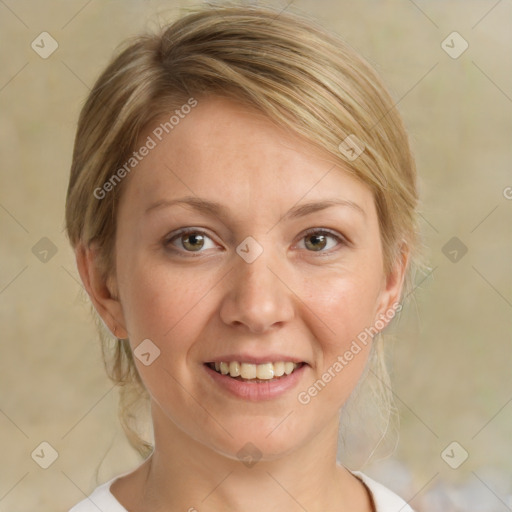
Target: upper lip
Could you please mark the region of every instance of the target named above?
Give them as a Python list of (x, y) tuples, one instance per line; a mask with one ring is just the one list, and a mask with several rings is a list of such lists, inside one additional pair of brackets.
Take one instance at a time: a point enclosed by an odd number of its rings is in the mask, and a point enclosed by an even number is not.
[(228, 354), (221, 356), (217, 356), (207, 361), (209, 363), (216, 363), (224, 362), (228, 363), (234, 361), (242, 363), (257, 364), (280, 362), (289, 362), (300, 363), (305, 362), (303, 359), (288, 355), (280, 354), (261, 354), (257, 355), (243, 354)]

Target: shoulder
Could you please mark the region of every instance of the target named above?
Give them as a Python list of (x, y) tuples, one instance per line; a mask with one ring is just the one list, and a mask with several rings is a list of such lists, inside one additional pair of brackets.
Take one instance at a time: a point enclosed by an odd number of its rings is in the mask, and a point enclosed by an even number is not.
[(360, 478), (370, 491), (373, 497), (376, 509), (377, 512), (414, 512), (413, 510), (405, 501), (383, 485), (375, 481), (364, 474), (357, 471), (352, 472), (356, 477)]
[(125, 508), (117, 501), (110, 491), (110, 487), (112, 483), (117, 477), (99, 486), (86, 498), (71, 508), (69, 512), (96, 512), (100, 511), (109, 512), (127, 512)]

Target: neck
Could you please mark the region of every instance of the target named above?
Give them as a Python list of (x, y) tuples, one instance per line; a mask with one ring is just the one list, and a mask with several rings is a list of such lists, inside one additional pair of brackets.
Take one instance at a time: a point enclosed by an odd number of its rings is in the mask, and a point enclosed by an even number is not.
[(153, 411), (155, 449), (152, 455), (137, 471), (138, 475), (131, 483), (133, 504), (137, 496), (137, 505), (128, 508), (137, 511), (180, 510), (192, 512), (240, 512), (278, 511), (317, 512), (333, 509), (340, 510), (370, 510), (368, 496), (362, 484), (349, 472), (336, 462), (336, 455), (338, 432), (338, 421), (333, 421), (305, 445), (291, 452), (273, 459), (264, 458), (245, 462), (222, 454), (192, 438), (180, 429), (161, 412)]

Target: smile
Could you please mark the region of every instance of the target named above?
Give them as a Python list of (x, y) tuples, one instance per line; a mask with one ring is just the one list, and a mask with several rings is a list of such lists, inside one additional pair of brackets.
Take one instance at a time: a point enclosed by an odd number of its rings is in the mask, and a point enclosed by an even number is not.
[(208, 391), (213, 383), (213, 389), (229, 396), (251, 402), (277, 399), (298, 387), (305, 372), (310, 368), (307, 362), (281, 361), (257, 363), (253, 361), (251, 363), (234, 360), (202, 363), (208, 378)]
[(207, 364), (211, 369), (222, 375), (228, 376), (240, 381), (262, 382), (266, 382), (270, 380), (274, 380), (291, 374), (297, 369), (301, 367), (304, 363), (298, 363), (287, 361), (270, 362), (261, 364), (257, 364), (234, 361), (228, 362), (212, 362)]

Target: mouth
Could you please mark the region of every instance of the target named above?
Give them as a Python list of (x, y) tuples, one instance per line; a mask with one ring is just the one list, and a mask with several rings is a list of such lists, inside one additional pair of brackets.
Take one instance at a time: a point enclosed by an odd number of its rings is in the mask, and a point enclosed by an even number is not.
[(261, 383), (265, 383), (277, 381), (290, 375), (307, 363), (301, 362), (281, 361), (258, 364), (236, 361), (227, 362), (221, 361), (219, 362), (211, 362), (205, 363), (209, 368), (221, 375), (223, 375), (242, 382)]

